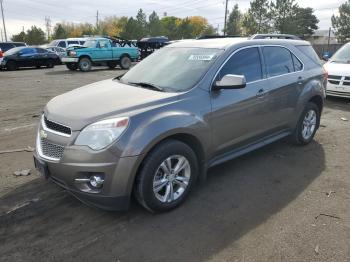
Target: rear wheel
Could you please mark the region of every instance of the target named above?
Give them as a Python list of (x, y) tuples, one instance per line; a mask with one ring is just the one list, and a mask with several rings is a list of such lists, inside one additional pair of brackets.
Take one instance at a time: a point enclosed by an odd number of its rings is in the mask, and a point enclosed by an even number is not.
[(135, 195), (140, 204), (152, 212), (161, 212), (170, 210), (181, 204), (185, 199), (189, 193), (196, 179), (198, 171), (198, 164), (196, 156), (193, 150), (188, 145), (176, 140), (169, 140), (160, 144), (154, 149), (149, 154), (144, 161), (137, 178), (135, 188)]
[(12, 71), (17, 69), (18, 67), (15, 61), (8, 61), (6, 64), (6, 66), (7, 70)]
[(131, 57), (129, 57), (125, 55), (121, 57), (120, 61), (120, 65), (122, 69), (128, 70), (131, 66), (132, 62), (130, 58)]
[(111, 61), (107, 63), (107, 65), (110, 69), (114, 69), (117, 65), (117, 62), (113, 61)]
[(86, 57), (82, 58), (81, 58), (79, 62), (79, 68), (81, 71), (86, 72), (90, 71), (92, 66), (92, 63), (90, 59)]
[(53, 68), (55, 65), (54, 61), (52, 59), (48, 59), (50, 60), (47, 60), (46, 64), (47, 68)]
[(74, 71), (78, 69), (78, 64), (76, 63), (67, 63), (66, 66), (69, 70)]
[(294, 144), (303, 145), (309, 144), (313, 139), (315, 135), (320, 122), (320, 112), (318, 106), (314, 103), (312, 102), (308, 102), (300, 118), (293, 134), (291, 137), (292, 141)]

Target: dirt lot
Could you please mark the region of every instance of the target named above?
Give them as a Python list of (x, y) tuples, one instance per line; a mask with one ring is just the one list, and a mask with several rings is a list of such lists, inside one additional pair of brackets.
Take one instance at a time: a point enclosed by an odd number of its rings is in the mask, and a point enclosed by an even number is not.
[[(279, 142), (210, 170), (207, 183), (197, 188), (183, 206), (169, 213), (158, 215), (149, 214), (134, 202), (128, 212), (120, 213), (101, 211), (84, 205), (50, 182), (43, 179), (33, 169), (32, 154), (27, 152), (7, 154), (0, 154), (0, 261), (207, 261), (350, 261), (350, 121), (342, 121), (341, 116), (350, 120), (350, 100), (329, 98), (324, 111), (321, 127), (313, 143), (305, 147), (294, 147), (283, 141)], [(21, 148), (34, 145), (36, 126), (42, 108), (52, 97), (85, 84), (119, 75), (122, 70), (98, 70), (90, 73), (70, 72), (61, 66), (54, 69), (22, 70), (15, 72), (0, 71), (0, 150)], [(13, 177), (13, 171), (32, 168), (32, 175), (25, 177)]]

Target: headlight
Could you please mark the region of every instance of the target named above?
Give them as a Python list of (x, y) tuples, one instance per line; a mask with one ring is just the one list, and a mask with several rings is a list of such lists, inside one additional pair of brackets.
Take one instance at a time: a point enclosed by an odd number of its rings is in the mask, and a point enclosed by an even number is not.
[(70, 56), (74, 56), (78, 53), (75, 51), (70, 51), (69, 54)]
[(78, 136), (75, 142), (75, 145), (84, 145), (89, 147), (94, 150), (98, 150), (102, 149), (106, 147), (118, 139), (127, 128), (129, 124), (129, 117), (120, 117), (122, 118), (117, 118), (104, 120), (94, 123), (84, 128)]

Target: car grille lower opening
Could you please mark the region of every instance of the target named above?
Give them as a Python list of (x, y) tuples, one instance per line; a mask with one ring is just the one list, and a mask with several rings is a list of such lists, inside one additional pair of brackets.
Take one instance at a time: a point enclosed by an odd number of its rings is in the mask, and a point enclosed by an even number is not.
[(45, 139), (40, 139), (41, 149), (43, 155), (47, 157), (59, 160), (63, 156), (64, 146), (58, 145), (51, 143)]
[(62, 133), (67, 135), (71, 135), (71, 130), (70, 128), (65, 126), (49, 120), (45, 117), (44, 116), (44, 121), (47, 128), (57, 132)]

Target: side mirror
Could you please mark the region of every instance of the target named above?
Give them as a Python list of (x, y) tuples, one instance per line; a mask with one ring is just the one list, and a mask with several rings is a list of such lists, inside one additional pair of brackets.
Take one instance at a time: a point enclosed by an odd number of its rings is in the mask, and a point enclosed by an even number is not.
[(246, 80), (244, 75), (238, 75), (226, 74), (220, 81), (216, 81), (213, 86), (212, 90), (231, 89), (237, 89), (244, 88), (246, 85)]

